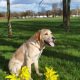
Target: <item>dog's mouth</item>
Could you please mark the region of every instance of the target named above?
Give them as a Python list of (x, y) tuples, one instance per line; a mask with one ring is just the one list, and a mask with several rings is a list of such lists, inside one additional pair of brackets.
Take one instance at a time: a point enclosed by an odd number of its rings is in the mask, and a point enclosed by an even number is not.
[(48, 46), (54, 47), (54, 43), (55, 42), (51, 41), (44, 40), (45, 44), (50, 45)]

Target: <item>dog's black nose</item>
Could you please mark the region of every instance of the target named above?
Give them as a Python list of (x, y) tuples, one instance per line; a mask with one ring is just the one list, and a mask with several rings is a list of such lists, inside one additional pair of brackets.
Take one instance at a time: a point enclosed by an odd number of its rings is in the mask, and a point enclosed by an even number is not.
[(55, 37), (52, 37), (53, 40), (55, 40)]

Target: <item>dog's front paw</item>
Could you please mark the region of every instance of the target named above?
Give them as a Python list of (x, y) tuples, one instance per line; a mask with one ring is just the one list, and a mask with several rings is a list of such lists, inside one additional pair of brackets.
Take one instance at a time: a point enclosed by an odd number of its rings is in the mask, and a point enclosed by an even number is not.
[(38, 76), (43, 76), (43, 74), (41, 73), (37, 73)]
[(30, 80), (33, 80), (31, 77)]

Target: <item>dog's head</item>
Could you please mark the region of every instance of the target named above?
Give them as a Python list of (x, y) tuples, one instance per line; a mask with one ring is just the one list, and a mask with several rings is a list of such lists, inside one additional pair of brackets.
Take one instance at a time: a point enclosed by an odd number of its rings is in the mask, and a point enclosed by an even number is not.
[(43, 43), (48, 45), (54, 47), (55, 38), (54, 37), (52, 34), (51, 30), (47, 29), (43, 29), (39, 30), (36, 34), (36, 39), (43, 42)]

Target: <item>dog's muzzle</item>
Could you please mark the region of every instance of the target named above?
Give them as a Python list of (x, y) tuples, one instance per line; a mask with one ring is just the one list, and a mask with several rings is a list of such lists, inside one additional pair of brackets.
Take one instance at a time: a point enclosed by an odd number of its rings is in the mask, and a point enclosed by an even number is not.
[(54, 37), (50, 38), (49, 40), (49, 38), (46, 40), (44, 40), (45, 44), (50, 45), (48, 46), (54, 47), (55, 43), (54, 45), (55, 39)]

